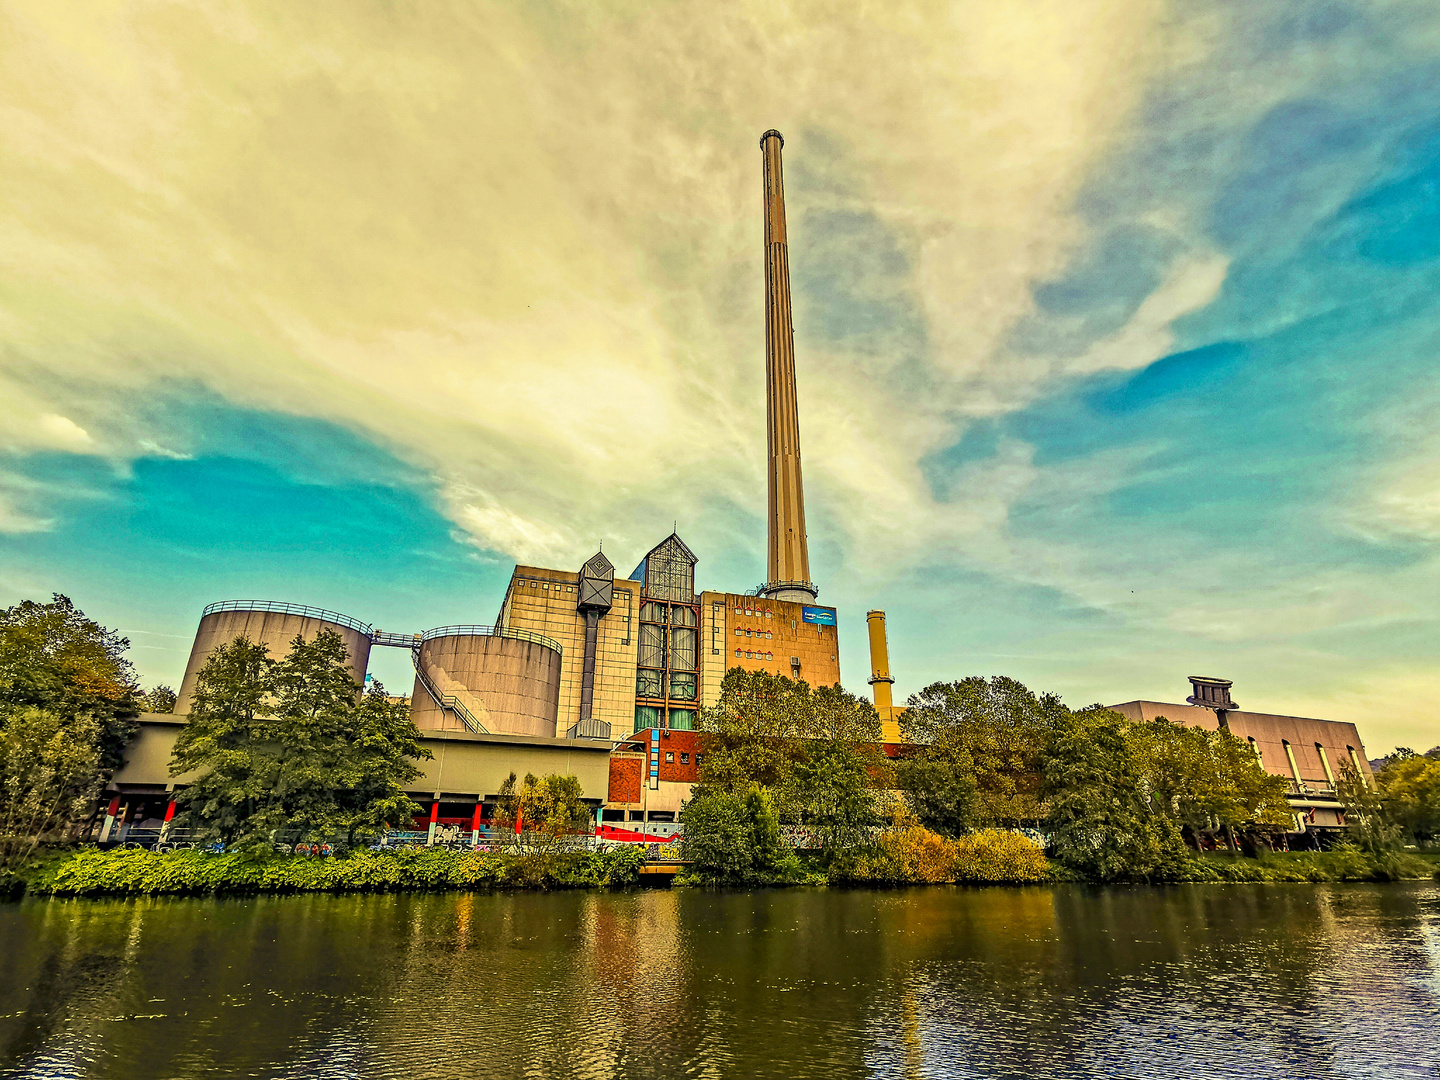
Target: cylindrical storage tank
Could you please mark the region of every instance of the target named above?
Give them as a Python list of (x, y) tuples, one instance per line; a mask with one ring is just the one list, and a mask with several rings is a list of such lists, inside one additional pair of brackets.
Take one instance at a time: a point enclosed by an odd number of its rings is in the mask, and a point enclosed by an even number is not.
[(269, 646), (269, 655), (276, 660), (286, 656), (297, 634), (307, 641), (312, 640), (323, 630), (329, 629), (339, 634), (348, 652), (348, 662), (357, 684), (363, 686), (372, 640), (370, 626), (341, 613), (280, 602), (262, 601), (226, 601), (208, 605), (204, 610), (177, 698), (175, 714), (189, 714), (198, 675), (213, 649), (241, 637)]
[(488, 733), (556, 737), (562, 660), (559, 643), (536, 634), (478, 626), (442, 627), (426, 632), (419, 652), (417, 676), (412, 699), (412, 719), (420, 730), (471, 730), (462, 711), (476, 725)]

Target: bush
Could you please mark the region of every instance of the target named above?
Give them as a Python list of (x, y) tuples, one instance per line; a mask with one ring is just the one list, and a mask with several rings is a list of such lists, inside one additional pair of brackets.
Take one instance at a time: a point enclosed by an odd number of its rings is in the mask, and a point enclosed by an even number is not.
[(1032, 883), (1046, 881), (1052, 876), (1042, 847), (1023, 834), (1007, 830), (985, 829), (961, 837), (955, 841), (955, 880), (960, 882), (989, 883)]
[(707, 883), (764, 884), (774, 880), (785, 855), (780, 839), (778, 818), (770, 794), (757, 785), (743, 795), (712, 789), (698, 789), (680, 815), (685, 829), (681, 845), (681, 857), (690, 863), (688, 879)]
[(1291, 883), (1351, 881), (1383, 881), (1429, 878), (1435, 873), (1435, 863), (1425, 858), (1403, 853), (1388, 853), (1377, 858), (1352, 845), (1341, 845), (1325, 852), (1290, 852), (1267, 854), (1257, 860), (1228, 854), (1208, 854), (1188, 859), (1181, 879), (1190, 882), (1213, 882), (1244, 883), (1248, 882)]
[(1005, 830), (984, 829), (951, 841), (917, 823), (912, 818), (880, 834), (873, 845), (847, 866), (834, 868), (834, 880), (881, 884), (962, 883), (1031, 883), (1049, 880), (1052, 874), (1041, 847), (1023, 835)]
[(636, 846), (607, 851), (542, 855), (511, 855), (429, 848), (355, 852), (343, 858), (319, 859), (295, 856), (265, 858), (241, 853), (214, 854), (200, 851), (155, 852), (135, 849), (105, 852), (90, 848), (38, 868), (28, 882), (32, 892), (61, 896), (243, 894), (318, 891), (433, 891), (486, 888), (625, 888), (637, 885), (645, 853)]

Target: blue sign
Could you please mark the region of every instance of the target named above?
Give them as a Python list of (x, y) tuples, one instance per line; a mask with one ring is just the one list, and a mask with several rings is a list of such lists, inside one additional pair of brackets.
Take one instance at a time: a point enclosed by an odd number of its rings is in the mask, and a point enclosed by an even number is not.
[(836, 626), (836, 615), (834, 610), (808, 606), (803, 608), (803, 622), (832, 626)]

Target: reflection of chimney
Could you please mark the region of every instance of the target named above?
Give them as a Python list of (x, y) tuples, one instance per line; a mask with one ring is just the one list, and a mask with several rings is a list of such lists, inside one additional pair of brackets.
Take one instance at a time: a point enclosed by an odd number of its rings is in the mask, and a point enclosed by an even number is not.
[(872, 674), (868, 681), (873, 687), (874, 702), (881, 720), (891, 720), (893, 713), (892, 689), (893, 679), (890, 674), (886, 633), (885, 611), (872, 609), (867, 616)]
[(767, 581), (762, 594), (775, 599), (805, 603), (813, 601), (818, 593), (810, 579), (801, 468), (792, 316), (781, 154), (784, 139), (778, 131), (769, 130), (762, 137), (765, 214), (765, 263), (768, 468), (768, 538)]

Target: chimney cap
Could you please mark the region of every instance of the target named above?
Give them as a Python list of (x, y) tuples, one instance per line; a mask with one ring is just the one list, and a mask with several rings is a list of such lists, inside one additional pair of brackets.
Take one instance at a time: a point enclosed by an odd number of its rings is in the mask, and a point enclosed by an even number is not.
[(780, 140), (781, 147), (783, 148), (784, 142), (783, 136), (777, 129), (769, 129), (762, 134), (760, 141), (760, 145), (763, 151), (765, 141), (772, 136)]

